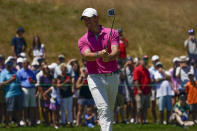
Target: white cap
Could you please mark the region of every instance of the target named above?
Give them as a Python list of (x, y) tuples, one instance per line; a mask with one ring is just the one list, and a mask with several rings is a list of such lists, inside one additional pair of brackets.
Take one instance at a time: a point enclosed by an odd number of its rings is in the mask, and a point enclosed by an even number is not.
[(173, 59), (173, 63), (178, 62), (181, 60), (177, 57), (176, 57), (174, 58)]
[(55, 63), (53, 63), (49, 65), (48, 68), (51, 69), (55, 69), (58, 65)]
[(81, 17), (81, 21), (85, 15), (85, 17), (89, 17), (98, 16), (97, 11), (95, 9), (91, 8), (86, 8), (83, 12)]
[(139, 60), (139, 58), (135, 57), (134, 59), (134, 63), (137, 63)]
[(36, 61), (33, 61), (31, 65), (34, 66), (38, 65), (40, 64)]
[(23, 59), (25, 59), (20, 57), (18, 58), (17, 59), (17, 63), (23, 63)]
[(10, 56), (6, 59), (9, 61), (13, 59), (16, 59), (12, 56)]
[(20, 54), (21, 57), (26, 58), (26, 53), (22, 52)]
[(159, 56), (157, 55), (153, 55), (152, 57), (152, 61), (154, 61), (159, 60)]
[(66, 57), (62, 54), (61, 54), (57, 57), (60, 58), (64, 58)]

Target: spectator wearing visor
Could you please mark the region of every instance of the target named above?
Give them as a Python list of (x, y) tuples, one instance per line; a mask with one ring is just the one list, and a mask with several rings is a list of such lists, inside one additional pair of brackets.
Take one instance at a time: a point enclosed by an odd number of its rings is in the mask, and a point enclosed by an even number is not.
[(14, 57), (18, 57), (21, 52), (25, 52), (25, 51), (27, 47), (27, 45), (25, 39), (23, 35), (25, 31), (23, 27), (19, 27), (16, 32), (16, 35), (12, 38), (11, 45), (12, 49), (12, 53)]
[(197, 60), (197, 39), (195, 37), (195, 31), (193, 29), (189, 29), (191, 30), (188, 30), (188, 34), (189, 36), (187, 40), (185, 40), (184, 45), (184, 46), (187, 50), (188, 55), (189, 59), (190, 62), (192, 59)]

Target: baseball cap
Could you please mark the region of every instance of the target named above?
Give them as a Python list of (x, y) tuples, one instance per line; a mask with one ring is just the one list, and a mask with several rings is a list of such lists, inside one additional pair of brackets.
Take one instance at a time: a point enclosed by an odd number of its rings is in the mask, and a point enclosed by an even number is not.
[(181, 60), (177, 57), (176, 57), (174, 58), (173, 59), (173, 63), (178, 62)]
[(25, 32), (24, 28), (22, 27), (18, 27), (17, 32), (17, 33), (21, 32)]
[(147, 54), (146, 56), (145, 54), (142, 58), (143, 60), (147, 60), (148, 58)]
[(117, 31), (118, 33), (122, 33), (123, 31), (123, 29), (122, 28), (118, 28)]
[(193, 75), (194, 75), (194, 72), (190, 71), (189, 73), (188, 71), (188, 76)]
[(86, 17), (90, 17), (89, 18), (94, 16), (98, 16), (97, 10), (96, 10), (92, 8), (86, 8), (83, 12), (81, 18), (80, 19), (82, 20), (84, 16)]
[(152, 57), (152, 61), (154, 61), (159, 60), (159, 56), (157, 55), (153, 55)]
[(61, 54), (57, 57), (60, 58), (64, 58), (66, 57), (62, 54)]
[(158, 67), (163, 67), (162, 63), (161, 62), (157, 62), (156, 65)]
[(58, 65), (55, 63), (53, 63), (48, 66), (50, 70), (51, 69), (55, 69)]
[(21, 57), (26, 58), (26, 53), (22, 52), (20, 54)]
[(131, 57), (127, 57), (126, 61), (133, 61), (133, 58)]
[(188, 32), (189, 35), (194, 35), (195, 33), (196, 32), (192, 29), (188, 30)]
[(23, 58), (19, 57), (18, 59), (17, 57), (17, 65), (19, 63), (23, 63)]

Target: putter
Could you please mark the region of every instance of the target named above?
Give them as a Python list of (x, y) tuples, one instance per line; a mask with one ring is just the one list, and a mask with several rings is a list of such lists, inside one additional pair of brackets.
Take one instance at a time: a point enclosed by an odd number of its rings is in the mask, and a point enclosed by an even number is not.
[(116, 13), (114, 8), (110, 9), (108, 9), (107, 12), (108, 16), (113, 16), (113, 19), (110, 33), (107, 43), (106, 50), (108, 53), (109, 44), (111, 37), (113, 27), (115, 19)]

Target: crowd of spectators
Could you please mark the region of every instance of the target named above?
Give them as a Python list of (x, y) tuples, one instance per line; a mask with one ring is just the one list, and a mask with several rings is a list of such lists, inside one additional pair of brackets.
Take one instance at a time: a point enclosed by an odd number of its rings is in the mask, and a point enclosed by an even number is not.
[[(61, 53), (57, 58), (57, 62), (47, 63), (45, 46), (41, 42), (39, 36), (35, 36), (28, 52), (27, 49), (27, 44), (23, 35), (25, 31), (21, 26), (16, 30), (16, 36), (11, 40), (12, 55), (7, 57), (0, 55), (0, 123), (4, 123), (8, 129), (13, 122), (16, 127), (21, 126), (35, 126), (41, 123), (47, 126), (51, 125), (55, 128), (70, 126), (70, 127), (84, 125), (91, 128), (100, 123), (97, 119), (97, 113), (95, 107), (94, 101), (89, 90), (87, 81), (86, 62), (84, 59), (81, 61), (77, 59), (65, 60), (65, 56)], [(168, 69), (163, 65), (158, 55), (154, 55), (150, 58), (147, 56), (133, 58), (127, 55), (126, 50), (129, 41), (124, 37), (122, 29), (117, 29), (120, 36), (120, 55), (118, 60), (120, 85), (118, 91), (115, 108), (114, 123), (125, 123), (146, 124), (150, 122), (164, 124), (176, 123), (184, 127), (191, 126), (197, 123), (197, 41), (194, 30), (188, 30), (189, 37), (184, 44), (188, 51), (188, 56), (175, 57), (172, 61), (173, 67)], [(147, 118), (147, 110), (151, 107), (153, 122)], [(147, 66), (151, 58), (152, 64), (150, 68)], [(164, 111), (166, 108), (166, 117), (164, 117)], [(192, 120), (189, 119), (191, 114)], [(159, 119), (157, 116), (159, 113)]]

